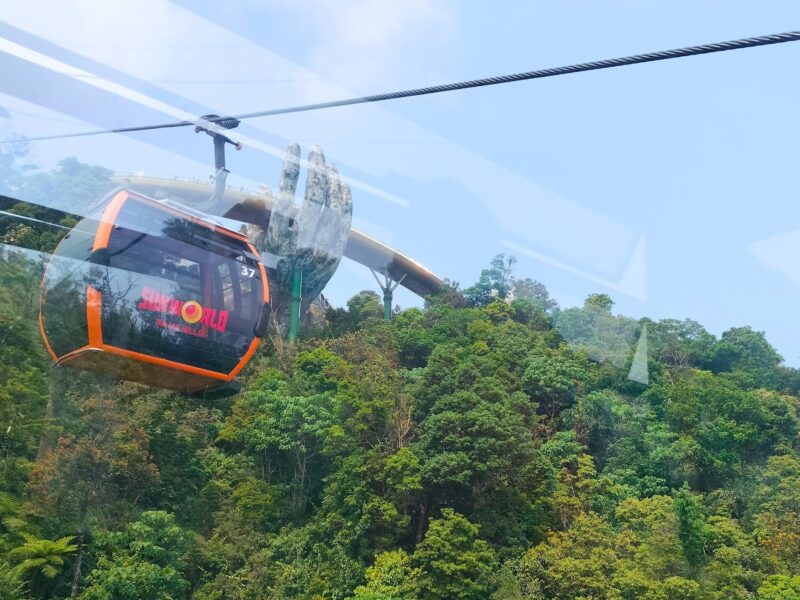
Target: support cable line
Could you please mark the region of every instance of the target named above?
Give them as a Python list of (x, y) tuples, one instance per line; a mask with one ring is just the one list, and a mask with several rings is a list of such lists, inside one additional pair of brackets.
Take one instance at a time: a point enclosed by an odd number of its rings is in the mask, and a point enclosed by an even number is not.
[(776, 44), (800, 41), (800, 30), (782, 33), (660, 51), (531, 71), (419, 88), (267, 110), (214, 118), (200, 117), (195, 121), (181, 121), (159, 124), (95, 130), (56, 135), (4, 140), (0, 143), (14, 143), (72, 138), (115, 133), (122, 133), (212, 124), (220, 124), (230, 119), (241, 120), (378, 102), (509, 83), (625, 66)]

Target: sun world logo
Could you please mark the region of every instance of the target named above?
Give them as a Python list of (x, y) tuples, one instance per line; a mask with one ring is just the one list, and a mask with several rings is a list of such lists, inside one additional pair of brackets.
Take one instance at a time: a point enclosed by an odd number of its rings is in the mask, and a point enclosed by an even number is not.
[(203, 306), (194, 300), (182, 301), (145, 286), (142, 291), (142, 297), (137, 306), (138, 310), (146, 312), (156, 312), (180, 318), (183, 322), (189, 325), (199, 325), (199, 329), (176, 323), (165, 322), (162, 318), (156, 321), (157, 326), (174, 329), (190, 334), (199, 335), (208, 328), (221, 332), (226, 330), (229, 314), (228, 310), (219, 310)]

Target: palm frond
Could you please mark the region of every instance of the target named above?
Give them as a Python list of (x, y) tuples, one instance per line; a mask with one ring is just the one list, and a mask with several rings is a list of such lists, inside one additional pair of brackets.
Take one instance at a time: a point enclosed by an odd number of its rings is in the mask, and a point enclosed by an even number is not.
[(58, 573), (58, 569), (57, 569), (51, 565), (45, 565), (41, 570), (42, 573), (46, 578), (51, 579), (55, 577)]
[(16, 516), (7, 516), (1, 521), (6, 529), (12, 532), (18, 532), (22, 529), (28, 526), (28, 522), (21, 518)]

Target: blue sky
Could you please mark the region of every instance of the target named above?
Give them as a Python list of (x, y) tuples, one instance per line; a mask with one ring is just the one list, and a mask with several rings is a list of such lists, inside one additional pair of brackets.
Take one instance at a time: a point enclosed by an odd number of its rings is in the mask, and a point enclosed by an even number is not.
[[(609, 292), (619, 311), (632, 316), (695, 318), (717, 335), (731, 326), (748, 324), (765, 332), (791, 365), (800, 365), (800, 325), (797, 319), (800, 237), (797, 156), (800, 42), (776, 46), (350, 108), (261, 119), (242, 127), (247, 149), (229, 156), (233, 183), (277, 185), (281, 149), (296, 139), (306, 151), (316, 141), (354, 184), (355, 225), (398, 248), (442, 275), (469, 285), (496, 252), (518, 256), (518, 274), (543, 281), (565, 307), (580, 303), (589, 292)], [(0, 51), (91, 85), (103, 82), (105, 92), (75, 107), (53, 89), (35, 102), (14, 97), (13, 76), (0, 82), (0, 104), (11, 112), (4, 129), (27, 135), (72, 131), (95, 123), (104, 126), (170, 120), (181, 111), (238, 112), (533, 69), (683, 46), (800, 29), (800, 4), (793, 2), (566, 2), (306, 1), (78, 2), (68, 8), (56, 2), (12, 0), (2, 19), (16, 32), (15, 45), (0, 45)], [(208, 177), (210, 147), (187, 130), (33, 144), (31, 155), (43, 167), (71, 155), (119, 170)], [(376, 285), (360, 266), (344, 263), (325, 293), (340, 304), (356, 291)], [(51, 44), (29, 57), (20, 48), (20, 32)], [(405, 307), (419, 301), (406, 291), (395, 297)], [(41, 53), (58, 64), (41, 63)]]

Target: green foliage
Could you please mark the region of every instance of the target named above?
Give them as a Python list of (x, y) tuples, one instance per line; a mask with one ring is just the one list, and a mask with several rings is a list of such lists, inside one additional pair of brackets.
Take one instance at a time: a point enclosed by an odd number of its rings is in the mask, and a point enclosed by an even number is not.
[(599, 465), (604, 465), (611, 446), (619, 440), (624, 438), (637, 423), (637, 416), (635, 410), (623, 398), (613, 391), (595, 391), (578, 398), (575, 406), (565, 416), (565, 420), (576, 433), (578, 438), (588, 449)]
[(538, 401), (541, 407), (551, 418), (555, 418), (564, 409), (569, 407), (574, 400), (580, 386), (586, 379), (586, 372), (578, 362), (566, 356), (548, 353), (532, 355), (522, 378), (522, 384), (526, 392), (533, 398)]
[(72, 555), (78, 548), (72, 542), (74, 538), (70, 536), (54, 540), (41, 539), (31, 534), (22, 532), (21, 535), (24, 540), (23, 544), (7, 552), (7, 559), (14, 565), (11, 577), (6, 577), (6, 586), (12, 588), (15, 581), (14, 576), (28, 581), (32, 595), (38, 595), (53, 589), (53, 585), (47, 580), (54, 580), (62, 573), (66, 559)]
[(515, 279), (513, 283), (511, 293), (514, 300), (523, 301), (529, 301), (534, 307), (543, 312), (550, 313), (558, 309), (558, 302), (551, 297), (546, 287), (542, 283), (528, 278), (522, 279)]
[(610, 297), (604, 294), (592, 294), (586, 298), (583, 307), (562, 310), (556, 315), (554, 325), (564, 340), (574, 348), (579, 348), (594, 361), (607, 363), (619, 369), (629, 366), (629, 361), (639, 334), (639, 324), (629, 318), (612, 314), (613, 302)]
[(176, 523), (173, 515), (160, 511), (143, 512), (140, 520), (127, 526), (124, 532), (102, 534), (97, 541), (100, 552), (96, 566), (87, 577), (87, 587), (80, 596), (80, 600), (134, 600), (142, 598), (165, 600), (181, 597), (190, 584), (182, 577), (181, 572), (185, 566), (182, 558), (188, 547), (189, 541), (187, 534)]
[(737, 370), (743, 375), (742, 382), (749, 386), (756, 387), (764, 387), (774, 384), (775, 368), (782, 362), (782, 358), (766, 339), (763, 332), (758, 332), (749, 327), (740, 327), (731, 329), (723, 333), (719, 342), (715, 344), (711, 352), (710, 361), (711, 369), (715, 372), (723, 372)]
[(22, 600), (27, 597), (23, 583), (18, 574), (6, 563), (0, 562), (0, 600)]
[(426, 324), (425, 314), (420, 309), (412, 308), (398, 314), (393, 321), (398, 347), (399, 356), (402, 365), (408, 368), (424, 367), (427, 360), (435, 345), (436, 341)]
[[(16, 219), (9, 215), (0, 215), (0, 241), (5, 244), (46, 252), (51, 252), (69, 228), (76, 224), (75, 218), (61, 211), (69, 211), (81, 214), (112, 190), (114, 186), (110, 179), (114, 171), (101, 167), (84, 164), (73, 158), (67, 158), (60, 161), (55, 169), (47, 172), (37, 172), (32, 165), (13, 166), (8, 162), (19, 162), (25, 153), (23, 149), (15, 158), (4, 152), (0, 157), (0, 191), (5, 190), (14, 197), (28, 201), (19, 203), (0, 199), (0, 209), (30, 219)], [(54, 224), (58, 227), (44, 225), (36, 221)], [(47, 207), (57, 206), (60, 210)]]
[(365, 322), (371, 319), (379, 319), (383, 317), (383, 306), (382, 301), (376, 293), (370, 290), (365, 290), (352, 297), (347, 303), (347, 310), (330, 308), (326, 315), (329, 324), (329, 333), (335, 336), (354, 331)]
[(74, 552), (78, 548), (72, 543), (73, 537), (65, 537), (54, 541), (38, 538), (30, 534), (23, 533), (21, 534), (25, 541), (23, 545), (13, 549), (8, 554), (8, 558), (16, 564), (15, 568), (17, 572), (24, 576), (33, 577), (40, 574), (49, 579), (55, 578), (64, 564), (64, 558)]
[(653, 353), (663, 364), (678, 368), (694, 367), (699, 368), (705, 368), (711, 359), (712, 349), (716, 341), (713, 335), (709, 333), (697, 322), (687, 319), (683, 321), (672, 319), (665, 319), (656, 323), (649, 323), (649, 335), (648, 342)]
[(760, 484), (757, 488), (753, 505), (755, 516), (754, 534), (758, 543), (775, 569), (795, 574), (800, 574), (800, 501), (800, 457), (795, 453), (770, 457)]
[(704, 520), (701, 507), (696, 497), (689, 490), (685, 484), (676, 497), (676, 509), (680, 523), (680, 539), (684, 554), (689, 564), (695, 568), (699, 567), (704, 559), (704, 547), (705, 543)]
[(479, 281), (471, 287), (464, 290), (463, 295), (471, 306), (484, 307), (496, 299), (504, 300), (508, 297), (512, 290), (514, 282), (513, 273), (517, 258), (511, 256), (507, 258), (504, 254), (499, 254), (492, 259), (490, 267), (481, 271)]
[(800, 576), (774, 575), (767, 578), (758, 590), (758, 597), (763, 600), (792, 600), (800, 597)]
[[(334, 309), (320, 337), (292, 346), (265, 344), (243, 375), (244, 390), (231, 400), (200, 400), (64, 369), (50, 369), (36, 330), (36, 293), (42, 268), (35, 253), (0, 256), (0, 582), (0, 598), (82, 599), (191, 598), (198, 600), (388, 600), (471, 599), (716, 600), (797, 597), (800, 572), (800, 374), (786, 366), (760, 333), (742, 327), (717, 339), (694, 321), (631, 319), (614, 313), (611, 297), (592, 294), (581, 307), (561, 310), (539, 282), (513, 277), (514, 260), (500, 256), (463, 295), (453, 284), (419, 308), (401, 311), (392, 322), (383, 321), (380, 300), (373, 292), (356, 294), (345, 309)], [(72, 202), (101, 191), (106, 173), (67, 161), (56, 173), (13, 180), (45, 196), (61, 185)], [(647, 326), (649, 386), (627, 380), (635, 344)], [(40, 231), (2, 228), (37, 248), (54, 243)]]
[(410, 557), (404, 550), (399, 549), (382, 553), (376, 556), (374, 564), (366, 570), (366, 583), (355, 590), (354, 600), (405, 600), (416, 596), (418, 584), (418, 579), (422, 571), (412, 566)]
[(420, 600), (467, 600), (485, 598), (490, 591), (490, 580), (496, 561), (494, 553), (489, 545), (478, 537), (478, 527), (451, 509), (443, 509), (441, 518), (431, 521), (425, 539), (419, 544), (412, 557), (411, 564), (421, 572), (416, 577)]
[(593, 513), (581, 513), (567, 532), (554, 533), (548, 536), (548, 540), (525, 553), (518, 563), (516, 573), (523, 598), (551, 598), (562, 600), (577, 598), (609, 598), (614, 590), (611, 578), (616, 571), (619, 559), (614, 549), (614, 534), (610, 525)]
[(0, 408), (0, 489), (20, 494), (29, 469), (27, 462), (35, 456), (40, 434), (45, 426), (45, 410), (48, 388), (46, 360), (36, 327), (37, 298), (35, 292), (41, 280), (41, 265), (25, 253), (0, 251), (0, 349)]

